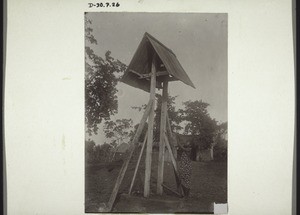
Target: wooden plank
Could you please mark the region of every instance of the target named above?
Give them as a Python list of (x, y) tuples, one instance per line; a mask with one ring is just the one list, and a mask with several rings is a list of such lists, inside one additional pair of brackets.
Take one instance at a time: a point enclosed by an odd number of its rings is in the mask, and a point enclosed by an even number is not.
[[(166, 118), (167, 124), (167, 130), (169, 134), (169, 136), (172, 141), (176, 141), (176, 135), (172, 132), (170, 120), (168, 114), (168, 112)], [(175, 146), (175, 144), (171, 142), (171, 148), (173, 152), (174, 157), (177, 158), (177, 152)]]
[[(142, 79), (150, 79), (152, 74), (153, 73), (142, 74), (135, 71), (131, 69), (129, 69), (129, 72), (133, 73), (138, 76), (140, 76), (137, 78)], [(168, 75), (170, 74), (166, 71), (158, 71), (157, 73), (156, 71), (156, 76), (159, 76)]]
[(171, 125), (168, 113), (166, 113), (166, 119), (167, 125), (166, 123), (168, 134), (169, 132), (170, 137), (174, 136), (173, 135), (172, 128), (171, 130)]
[(158, 159), (158, 168), (157, 187), (157, 194), (162, 195), (163, 191), (162, 183), (163, 183), (164, 166), (165, 146), (165, 140), (164, 142), (165, 136), (164, 138), (166, 131), (166, 123), (167, 109), (168, 89), (168, 82), (164, 80), (163, 85), (162, 100), (161, 115), (160, 134), (159, 156)]
[[(171, 127), (171, 125), (168, 113), (167, 114), (167, 129), (169, 133), (170, 137), (173, 141), (177, 141), (174, 139), (176, 138), (176, 134), (173, 133)], [(183, 189), (181, 185), (181, 180), (180, 182), (179, 174), (175, 169), (174, 167), (174, 172), (177, 186), (182, 194), (184, 195)], [(173, 154), (176, 160), (177, 156), (177, 150), (175, 148), (174, 143), (170, 145), (172, 150), (173, 150)]]
[(154, 104), (153, 100), (150, 100), (144, 113), (142, 118), (135, 135), (131, 144), (130, 145), (130, 146), (126, 153), (125, 159), (118, 176), (116, 182), (109, 200), (107, 206), (106, 210), (111, 211), (112, 208), (118, 192), (120, 186), (125, 174), (130, 160), (134, 151), (136, 145), (141, 134), (146, 121), (150, 113), (150, 111), (154, 105)]
[(150, 100), (154, 102), (150, 111), (148, 122), (148, 136), (146, 152), (145, 169), (145, 174), (144, 193), (144, 197), (149, 197), (150, 193), (150, 183), (151, 171), (152, 155), (153, 135), (154, 114), (155, 103), (155, 99), (156, 79), (156, 57), (157, 56), (153, 55), (151, 73), (152, 73), (150, 87)]
[(131, 69), (129, 69), (129, 72), (133, 73), (139, 76), (139, 78), (142, 78), (143, 77), (142, 74), (139, 73)]
[[(147, 73), (149, 74), (139, 74), (140, 78), (139, 76), (139, 79), (151, 78), (152, 73)], [(170, 74), (166, 71), (158, 71), (160, 72), (156, 72), (156, 76), (159, 76), (168, 75)]]
[[(176, 160), (174, 156), (169, 142), (168, 139), (167, 135), (165, 133), (165, 139), (166, 145), (170, 155), (174, 169), (176, 180), (177, 185), (179, 188), (181, 192), (184, 195), (183, 189), (181, 185), (181, 183), (179, 178), (179, 174), (177, 166)], [(179, 182), (180, 184), (178, 184), (178, 180)]]
[(136, 176), (140, 162), (144, 149), (146, 143), (147, 137), (148, 134), (146, 133), (142, 146), (139, 156), (135, 169), (134, 173), (130, 187), (128, 194), (130, 195), (135, 181)]
[(163, 187), (175, 194), (179, 196), (180, 197), (181, 197), (183, 196), (179, 193), (173, 190), (166, 185), (164, 184), (162, 184), (162, 188)]
[(165, 142), (171, 158), (171, 160), (177, 175), (179, 175), (178, 172), (176, 160), (173, 154), (168, 138), (166, 134), (165, 135)]

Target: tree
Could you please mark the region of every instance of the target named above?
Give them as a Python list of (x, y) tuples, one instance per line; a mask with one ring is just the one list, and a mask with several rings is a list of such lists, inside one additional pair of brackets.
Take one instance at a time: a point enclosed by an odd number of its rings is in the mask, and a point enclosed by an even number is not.
[(217, 122), (216, 120), (211, 118), (207, 110), (208, 105), (210, 104), (204, 102), (201, 100), (197, 100), (193, 101), (187, 101), (183, 103), (184, 107), (184, 109), (180, 109), (179, 111), (181, 119), (185, 121), (186, 125), (184, 129), (184, 133), (186, 134), (190, 134), (195, 136), (197, 140), (194, 141), (196, 144), (200, 142), (203, 143), (200, 145), (204, 148), (202, 149), (210, 148), (213, 141), (214, 135), (217, 128)]
[(224, 122), (219, 124), (218, 123), (215, 135), (214, 145), (218, 145), (219, 147), (223, 147), (227, 145), (227, 139), (226, 141), (225, 136), (227, 133), (227, 122)]
[(227, 133), (228, 125), (228, 123), (226, 122), (224, 122), (218, 125), (218, 129), (220, 134), (223, 135)]
[(227, 159), (227, 140), (225, 137), (225, 136), (227, 133), (227, 122), (225, 122), (220, 124), (219, 123), (217, 130), (214, 145), (214, 159), (220, 161), (226, 161)]
[(96, 145), (95, 150), (96, 155), (98, 162), (99, 160), (101, 161), (105, 161), (103, 162), (109, 161), (110, 158), (112, 153), (112, 146), (106, 143), (105, 143), (101, 145)]
[(111, 51), (106, 51), (104, 59), (99, 56), (95, 53), (91, 47), (94, 45), (97, 45), (97, 41), (92, 33), (93, 29), (89, 26), (93, 23), (87, 17), (87, 12), (85, 15), (85, 109), (85, 119), (86, 123), (87, 131), (90, 135), (93, 133), (97, 134), (98, 129), (98, 125), (101, 123), (103, 119), (108, 120), (110, 119), (110, 116), (116, 114), (118, 109), (118, 103), (116, 94), (117, 92), (116, 86), (120, 77), (126, 69), (126, 65), (119, 61), (111, 57)]
[(118, 119), (115, 121), (111, 121), (113, 120), (107, 121), (105, 121), (104, 126), (104, 131), (106, 138), (108, 138), (112, 141), (108, 144), (112, 146), (113, 150), (113, 154), (110, 160), (113, 160), (115, 154), (118, 147), (121, 143), (128, 143), (130, 139), (132, 132), (132, 127), (133, 122), (132, 119)]
[(111, 156), (112, 152), (112, 146), (106, 143), (105, 143), (101, 145), (96, 145), (96, 144), (93, 140), (89, 139), (85, 141), (85, 154), (86, 162), (104, 162), (108, 161)]
[(90, 139), (89, 139), (85, 141), (85, 157), (87, 162), (89, 162), (93, 160), (94, 160), (95, 154), (94, 156), (95, 145), (96, 145), (94, 141)]
[[(140, 136), (138, 140), (139, 142), (143, 142), (147, 131), (148, 131), (148, 123), (146, 122)], [(134, 135), (135, 135), (139, 125), (139, 123), (135, 125), (133, 131), (131, 131), (130, 136), (130, 141), (132, 141), (134, 137)]]

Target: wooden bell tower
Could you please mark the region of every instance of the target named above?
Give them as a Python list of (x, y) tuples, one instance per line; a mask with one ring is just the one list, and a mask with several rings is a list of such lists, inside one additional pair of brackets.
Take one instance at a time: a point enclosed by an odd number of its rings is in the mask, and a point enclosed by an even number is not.
[(134, 184), (137, 172), (144, 149), (146, 150), (145, 165), (144, 197), (149, 197), (150, 193), (150, 184), (152, 159), (153, 139), (153, 132), (155, 101), (155, 96), (156, 88), (162, 89), (162, 101), (160, 125), (160, 137), (158, 163), (157, 184), (156, 193), (160, 195), (163, 193), (163, 188), (166, 187), (163, 183), (165, 152), (166, 148), (170, 155), (176, 177), (178, 177), (178, 172), (176, 162), (169, 139), (172, 139), (172, 133), (167, 111), (168, 89), (169, 82), (179, 80), (194, 88), (195, 88), (193, 84), (185, 72), (177, 59), (175, 54), (168, 48), (148, 33), (145, 33), (143, 38), (136, 51), (121, 81), (134, 87), (141, 89), (150, 93), (149, 101), (134, 137), (130, 146), (126, 153), (126, 157), (120, 171), (113, 190), (107, 205), (107, 211), (111, 211), (119, 189), (127, 169), (129, 163), (137, 144), (145, 124), (148, 119), (148, 130), (145, 136), (137, 162), (132, 180), (130, 186), (128, 194), (130, 195)]

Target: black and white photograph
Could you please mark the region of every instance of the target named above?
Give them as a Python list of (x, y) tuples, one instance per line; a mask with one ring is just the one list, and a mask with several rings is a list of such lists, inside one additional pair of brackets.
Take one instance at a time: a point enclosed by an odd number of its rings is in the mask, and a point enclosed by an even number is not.
[(227, 80), (228, 72), (228, 17), (226, 13), (148, 13), (126, 12), (90, 12), (84, 14), (85, 28), (85, 177), (85, 212), (112, 212), (175, 213), (214, 213), (214, 204), (227, 205), (228, 199), (227, 190), (228, 120), (227, 116), (228, 88)]
[(295, 35), (293, 13), (296, 5), (290, 0), (222, 0), (183, 1), (179, 0), (139, 0), (93, 1), (71, 0), (29, 1), (10, 0), (4, 2), (4, 34), (3, 129), (4, 209), (2, 214), (17, 215), (145, 214), (217, 214), (240, 215), (267, 214), (296, 214), (295, 175), (296, 144), (295, 137)]

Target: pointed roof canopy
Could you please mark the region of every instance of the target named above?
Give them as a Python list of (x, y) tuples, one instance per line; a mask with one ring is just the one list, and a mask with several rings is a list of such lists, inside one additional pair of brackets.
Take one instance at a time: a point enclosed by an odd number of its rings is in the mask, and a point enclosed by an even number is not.
[(175, 54), (168, 48), (148, 33), (146, 32), (135, 53), (130, 63), (121, 80), (123, 82), (131, 86), (150, 92), (150, 79), (152, 58), (155, 54), (156, 58), (156, 71), (157, 81), (156, 88), (162, 88), (162, 83), (164, 80), (173, 81), (179, 80), (192, 87), (195, 88), (194, 84), (192, 82), (177, 59)]

